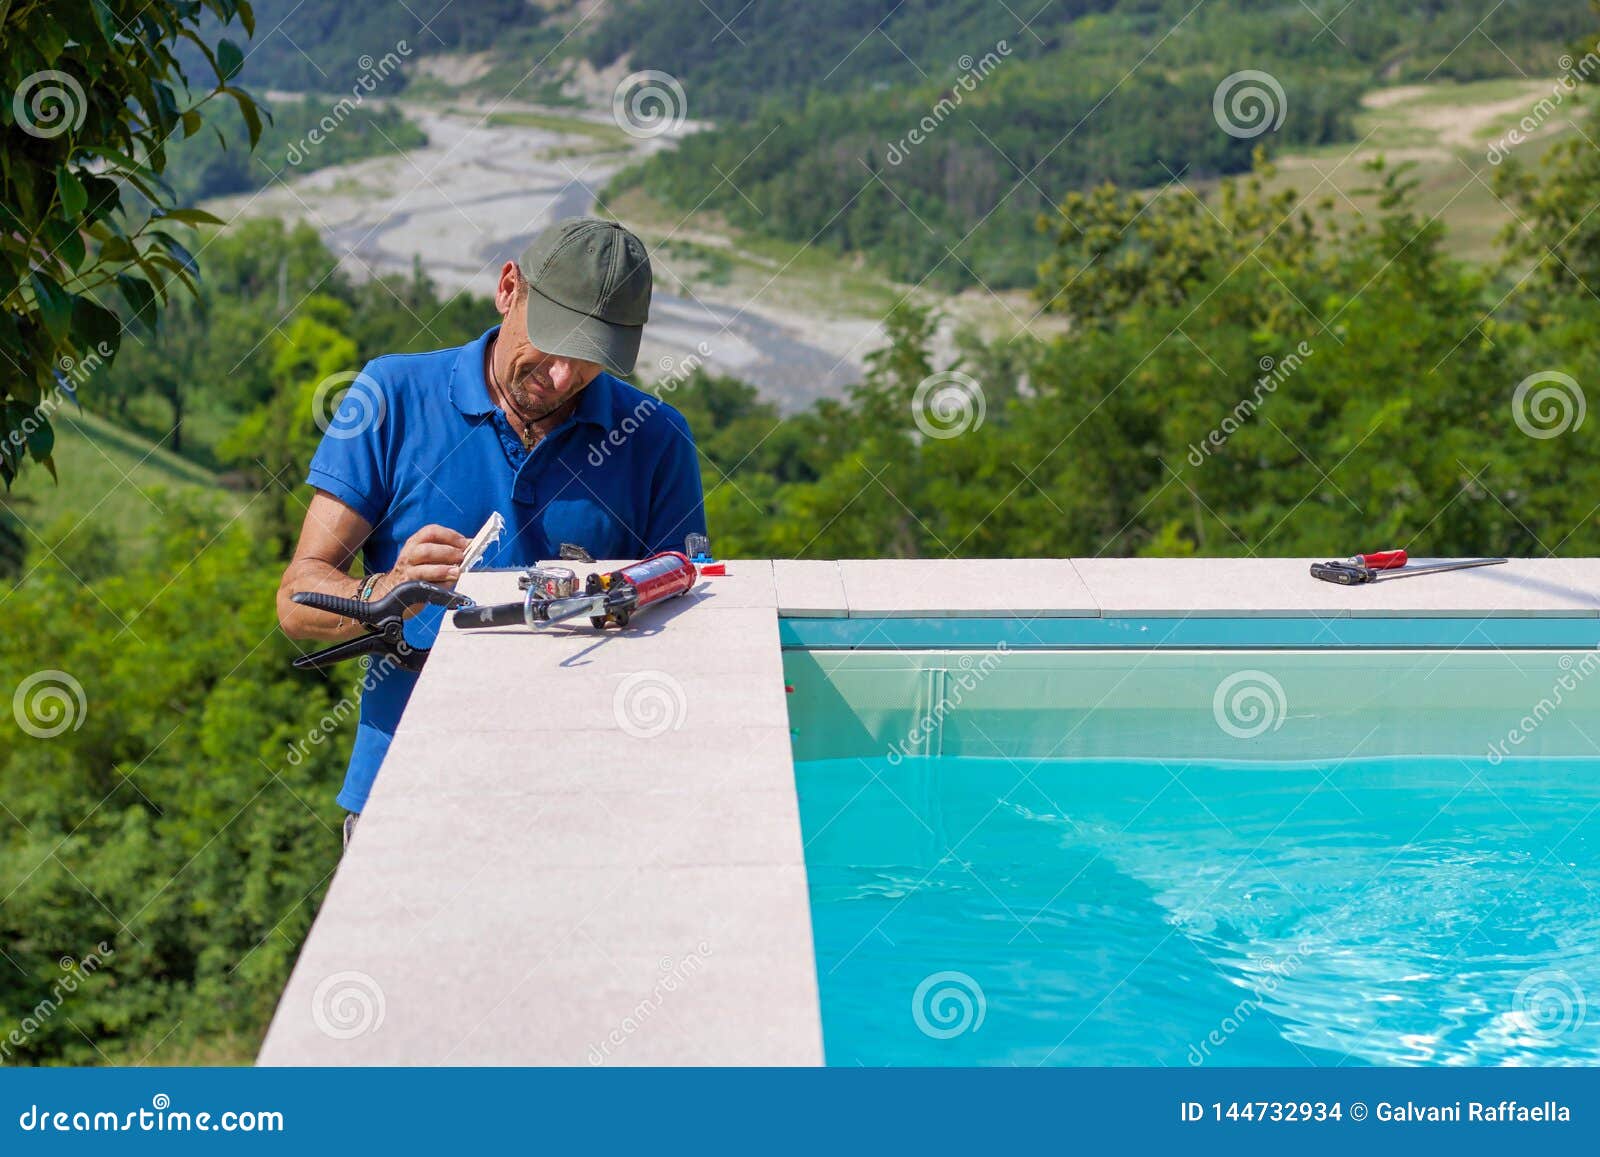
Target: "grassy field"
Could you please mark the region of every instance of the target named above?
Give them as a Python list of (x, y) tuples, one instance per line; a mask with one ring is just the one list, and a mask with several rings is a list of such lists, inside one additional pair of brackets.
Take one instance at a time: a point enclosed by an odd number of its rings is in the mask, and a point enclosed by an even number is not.
[[(1517, 219), (1492, 190), (1494, 172), (1502, 152), (1531, 167), (1549, 146), (1580, 131), (1584, 112), (1567, 97), (1551, 111), (1535, 111), (1543, 99), (1554, 105), (1554, 79), (1405, 86), (1369, 92), (1355, 121), (1357, 142), (1282, 156), (1274, 187), (1292, 187), (1312, 202), (1331, 195), (1337, 211), (1349, 219), (1365, 213), (1372, 203), (1363, 191), (1374, 186), (1373, 175), (1362, 168), (1364, 162), (1382, 154), (1389, 163), (1415, 162), (1411, 176), (1419, 181), (1418, 206), (1446, 226), (1448, 251), (1462, 260), (1487, 263), (1497, 258), (1496, 237)], [(1506, 134), (1526, 116), (1540, 120), (1539, 127), (1522, 144), (1506, 147)]]
[(991, 336), (1015, 330), (1017, 317), (1026, 319), (1035, 310), (1023, 292), (995, 294), (975, 289), (954, 298), (889, 280), (860, 259), (815, 246), (757, 235), (732, 226), (713, 212), (683, 213), (635, 188), (605, 198), (604, 213), (634, 229), (654, 253), (662, 253), (662, 272), (682, 278), (692, 290), (713, 284), (726, 296), (730, 291), (759, 297), (763, 304), (807, 318), (880, 318), (903, 298), (938, 306), (960, 322), (970, 323)]
[(150, 441), (92, 414), (62, 410), (52, 416), (57, 436), (54, 456), (61, 482), (55, 482), (43, 468), (31, 465), (7, 495), (0, 496), (0, 507), (21, 527), (24, 546), (35, 548), (43, 538), (70, 549), (100, 535), (109, 535), (120, 550), (135, 550), (147, 539), (176, 495), (210, 505), (228, 517), (241, 511), (249, 498), (223, 489), (213, 474)]
[[(487, 120), (490, 125), (539, 128), (562, 134), (586, 136), (619, 150), (625, 150), (629, 144), (627, 136), (615, 125), (574, 116), (563, 116), (550, 113), (525, 110), (498, 110), (488, 114)], [(466, 115), (472, 115), (470, 110), (451, 110)]]

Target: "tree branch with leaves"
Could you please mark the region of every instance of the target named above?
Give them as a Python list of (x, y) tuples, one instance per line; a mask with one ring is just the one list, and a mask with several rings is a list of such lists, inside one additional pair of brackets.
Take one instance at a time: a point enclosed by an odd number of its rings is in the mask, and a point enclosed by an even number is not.
[[(191, 249), (194, 226), (221, 223), (203, 210), (182, 204), (164, 178), (167, 142), (202, 131), (214, 101), (225, 98), (239, 107), (252, 150), (260, 137), (262, 109), (235, 81), (245, 58), (239, 44), (223, 35), (210, 44), (201, 31), (208, 12), (226, 33), (236, 22), (247, 38), (254, 33), (254, 16), (248, 0), (82, 0), (68, 4), (0, 0), (0, 41), (6, 45), (0, 82), (0, 478), (8, 488), (29, 458), (55, 474), (51, 414), (87, 377), (114, 358), (126, 332), (152, 333), (175, 288), (195, 292), (199, 266)], [(191, 79), (178, 52), (186, 41), (204, 61), (210, 76)]]

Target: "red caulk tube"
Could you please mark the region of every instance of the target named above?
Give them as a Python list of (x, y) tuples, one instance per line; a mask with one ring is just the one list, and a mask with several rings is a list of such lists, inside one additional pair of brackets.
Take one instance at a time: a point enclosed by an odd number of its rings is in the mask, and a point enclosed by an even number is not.
[(683, 553), (667, 551), (617, 570), (589, 575), (584, 594), (551, 599), (535, 584), (521, 602), (464, 608), (453, 617), (454, 626), (464, 629), (515, 626), (535, 626), (587, 615), (592, 625), (600, 629), (611, 623), (624, 628), (638, 610), (689, 591), (698, 579), (696, 568)]
[(604, 595), (604, 608), (591, 616), (591, 624), (598, 628), (614, 622), (620, 627), (626, 627), (633, 613), (646, 606), (685, 593), (693, 587), (697, 578), (696, 567), (685, 554), (673, 551), (661, 553), (619, 570), (590, 576), (586, 585), (586, 597)]

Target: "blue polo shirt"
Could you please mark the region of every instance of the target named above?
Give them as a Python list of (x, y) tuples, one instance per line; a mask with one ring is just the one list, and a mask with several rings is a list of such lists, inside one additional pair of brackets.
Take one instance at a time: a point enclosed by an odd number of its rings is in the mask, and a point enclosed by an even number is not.
[[(465, 346), (435, 352), (379, 357), (351, 384), (311, 462), (306, 481), (355, 509), (374, 528), (362, 551), (368, 572), (392, 570), (402, 544), (424, 525), (438, 523), (471, 537), (495, 511), (504, 517), (507, 531), (479, 565), (510, 568), (556, 558), (562, 542), (581, 545), (598, 559), (635, 559), (666, 549), (682, 549), (686, 535), (707, 530), (697, 454), (688, 425), (674, 408), (604, 372), (582, 390), (574, 413), (528, 452), (490, 396), (483, 370), (485, 351), (498, 326)], [(373, 664), (362, 681), (360, 720), (349, 768), (338, 801), (347, 810), (361, 812), (417, 677), (412, 673)], [(445, 612), (431, 606), (406, 622), (405, 637), (415, 647), (431, 646)]]

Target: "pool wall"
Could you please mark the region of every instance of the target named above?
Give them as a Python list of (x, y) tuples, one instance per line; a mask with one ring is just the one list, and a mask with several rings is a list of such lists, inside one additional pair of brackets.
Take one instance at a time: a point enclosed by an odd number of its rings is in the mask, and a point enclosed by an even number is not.
[(1012, 758), (1154, 758), (1316, 760), (1408, 754), (1560, 757), (1600, 755), (1600, 653), (1591, 650), (1014, 650), (1008, 648), (904, 652), (784, 650), (796, 760), (925, 755)]
[[(337, 870), (258, 1058), (265, 1064), (820, 1064), (824, 1056), (793, 756), (895, 741), (903, 724), (938, 708), (963, 662), (1011, 630), (1017, 647), (925, 742), (958, 749), (992, 739), (1028, 755), (1062, 742), (1106, 754), (1161, 703), (1214, 732), (1215, 677), (1260, 668), (1280, 682), (1287, 706), (1265, 739), (1310, 753), (1349, 734), (1343, 717), (1403, 687), (1406, 710), (1439, 713), (1435, 728), (1471, 723), (1469, 755), (1503, 719), (1471, 716), (1527, 694), (1530, 712), (1551, 687), (1561, 654), (1499, 655), (1472, 625), (1529, 631), (1540, 645), (1586, 655), (1600, 621), (1600, 559), (1549, 559), (1347, 590), (1310, 580), (1305, 559), (740, 561), (626, 632), (441, 631), (351, 846)], [(1302, 620), (1293, 630), (1367, 630), (1357, 620), (1436, 621), (1436, 629), (1469, 633), (1427, 655), (1291, 654), (1286, 646), (1224, 656), (1149, 650), (1144, 663), (1114, 644), (1060, 641), (1061, 631), (1118, 632), (1127, 621), (1160, 621), (1178, 631), (1245, 632), (1244, 620)], [(513, 572), (470, 573), (461, 588), (482, 603), (518, 598)], [(1600, 740), (1587, 675), (1562, 712)], [(939, 637), (928, 621), (967, 635), (949, 654), (893, 654)], [(1572, 744), (1552, 715), (1537, 730), (1537, 742)], [(1176, 749), (1178, 730), (1146, 730), (1139, 742)], [(795, 641), (805, 629), (832, 636), (814, 649)], [(1474, 669), (1474, 646), (1503, 661)], [(925, 631), (920, 644), (886, 632)], [(1049, 650), (1077, 646), (1072, 664)]]

